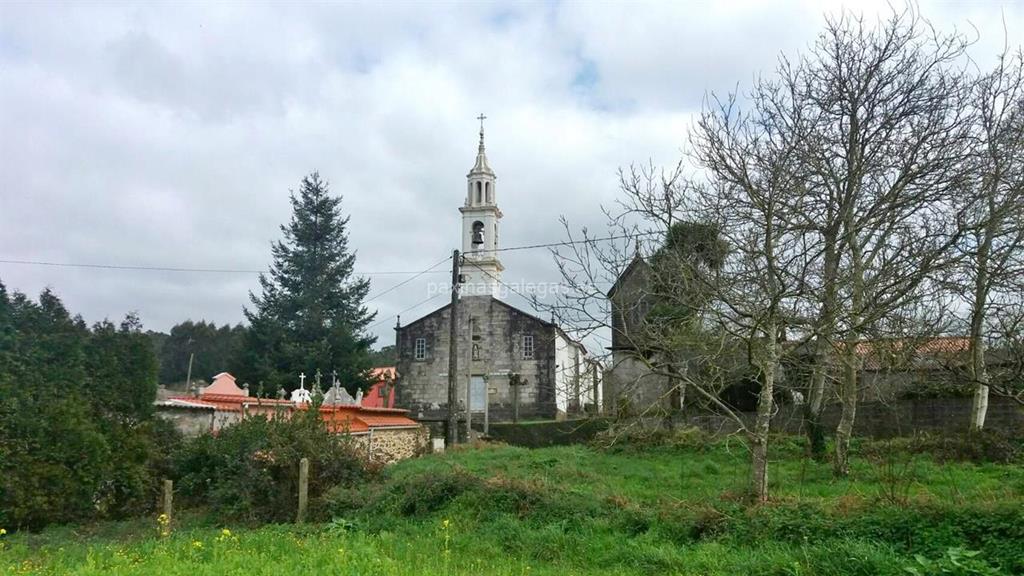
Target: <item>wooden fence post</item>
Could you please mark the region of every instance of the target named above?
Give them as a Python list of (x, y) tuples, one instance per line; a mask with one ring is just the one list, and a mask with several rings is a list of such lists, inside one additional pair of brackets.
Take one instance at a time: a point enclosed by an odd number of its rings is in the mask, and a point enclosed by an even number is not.
[(172, 518), (173, 508), (173, 480), (165, 479), (163, 482), (163, 513), (166, 517), (166, 521), (169, 526)]
[(297, 523), (303, 523), (305, 520), (308, 502), (308, 484), (309, 462), (308, 458), (302, 458), (299, 463), (299, 485)]

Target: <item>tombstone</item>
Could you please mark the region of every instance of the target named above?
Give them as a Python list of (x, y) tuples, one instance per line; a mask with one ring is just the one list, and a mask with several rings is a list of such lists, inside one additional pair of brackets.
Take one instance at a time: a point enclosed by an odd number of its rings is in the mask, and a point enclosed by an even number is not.
[(312, 398), (310, 392), (304, 388), (304, 383), (306, 376), (304, 373), (300, 373), (300, 388), (293, 390), (290, 400), (298, 404), (303, 403), (307, 404), (312, 402)]
[(337, 384), (334, 384), (324, 397), (323, 404), (326, 405), (350, 405), (355, 403), (355, 400), (344, 388)]
[(293, 390), (290, 400), (295, 403), (300, 404), (307, 404), (312, 402), (312, 397), (309, 391), (302, 388)]

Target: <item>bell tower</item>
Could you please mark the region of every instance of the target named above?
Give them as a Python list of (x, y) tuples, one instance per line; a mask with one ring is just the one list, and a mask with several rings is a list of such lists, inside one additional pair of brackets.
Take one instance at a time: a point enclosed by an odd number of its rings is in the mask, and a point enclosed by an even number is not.
[(487, 118), (481, 114), (478, 152), (474, 166), (467, 175), (467, 195), (463, 206), (459, 208), (462, 215), (462, 253), (464, 257), (462, 272), (465, 281), (461, 289), (465, 295), (491, 295), (497, 297), (499, 293), (501, 274), (503, 268), (497, 254), (499, 221), (503, 216), (496, 202), (496, 177), (489, 165), (485, 152), (483, 121)]

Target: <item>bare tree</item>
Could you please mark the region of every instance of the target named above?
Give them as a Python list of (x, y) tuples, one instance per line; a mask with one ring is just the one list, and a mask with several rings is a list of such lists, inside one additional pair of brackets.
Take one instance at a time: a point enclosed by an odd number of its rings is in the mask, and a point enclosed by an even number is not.
[(970, 345), (969, 374), (974, 390), (969, 426), (973, 430), (981, 430), (985, 423), (991, 381), (986, 362), (986, 341), (990, 327), (989, 316), (993, 309), (1003, 303), (1008, 295), (1024, 291), (1024, 169), (1024, 56), (1019, 52), (1012, 56), (1005, 49), (995, 68), (978, 79), (971, 94), (971, 104), (975, 112), (974, 134), (977, 145), (975, 170), (964, 186), (970, 232), (960, 246), (964, 257), (961, 267), (956, 270), (952, 284), (967, 304)]
[(994, 364), (989, 371), (991, 391), (999, 395), (1011, 399), (1024, 406), (1024, 292), (1019, 291), (994, 304), (989, 317), (989, 327), (988, 332)]
[[(717, 377), (697, 377), (712, 352), (721, 348), (720, 337), (705, 331), (703, 310), (707, 300), (706, 280), (698, 282), (694, 275), (707, 273), (716, 266), (722, 250), (713, 228), (685, 220), (693, 215), (694, 185), (682, 177), (681, 164), (671, 170), (659, 172), (651, 165), (620, 171), (621, 196), (616, 205), (605, 210), (613, 242), (595, 239), (585, 229), (578, 235), (563, 221), (570, 242), (553, 251), (563, 279), (556, 303), (548, 306), (561, 322), (572, 326), (581, 337), (593, 336), (614, 350), (613, 357), (605, 361), (620, 381), (624, 376), (623, 364), (635, 365), (631, 382), (618, 381), (623, 411), (629, 398), (643, 397), (642, 402), (630, 402), (634, 423), (652, 419), (671, 424), (672, 414), (683, 405), (687, 386), (698, 384), (707, 395), (696, 394), (701, 398), (717, 397)], [(622, 273), (630, 267), (642, 269), (642, 280), (637, 286), (627, 286)], [(614, 407), (620, 398), (613, 396), (605, 399), (606, 406)], [(603, 335), (611, 332), (611, 343)]]
[(711, 182), (701, 198), (699, 212), (703, 221), (715, 222), (730, 250), (712, 285), (716, 325), (745, 346), (760, 383), (755, 421), (752, 427), (744, 428), (751, 446), (753, 491), (760, 503), (768, 499), (768, 433), (773, 412), (776, 380), (781, 373), (782, 348), (779, 341), (795, 312), (794, 303), (800, 295), (808, 261), (802, 235), (792, 227), (790, 210), (803, 190), (798, 161), (801, 115), (792, 105), (786, 84), (760, 79), (746, 99), (750, 102), (749, 112), (740, 111), (735, 96), (705, 108), (691, 137), (692, 154)]
[[(571, 293), (560, 304), (562, 314), (630, 341), (633, 361), (644, 366), (643, 377), (661, 376), (666, 396), (683, 385), (713, 410), (734, 420), (751, 444), (754, 494), (762, 501), (767, 498), (767, 436), (786, 351), (779, 338), (794, 334), (813, 347), (807, 415), (814, 445), (822, 446), (819, 421), (831, 381), (837, 382), (842, 412), (836, 431), (835, 474), (848, 474), (849, 448), (859, 398), (863, 340), (907, 336), (908, 327), (939, 333), (940, 323), (918, 317), (923, 303), (940, 300), (943, 294), (936, 278), (956, 264), (960, 255), (952, 249), (967, 229), (963, 196), (973, 165), (973, 119), (963, 55), (969, 41), (959, 34), (940, 34), (909, 9), (874, 25), (846, 13), (830, 20), (809, 53), (794, 62), (782, 57), (775, 75), (757, 81), (748, 94), (709, 101), (690, 135), (688, 157), (694, 161), (695, 177), (684, 178), (682, 165), (659, 175), (651, 168), (621, 173), (624, 200), (609, 218), (622, 243), (599, 246), (587, 236), (555, 255)], [(687, 262), (651, 267), (643, 298), (634, 299), (635, 308), (618, 313), (644, 319), (639, 330), (614, 315), (604, 293), (641, 254), (656, 254), (670, 243), (672, 228), (682, 221), (708, 225), (728, 250), (714, 266), (692, 267)], [(719, 396), (740, 355), (756, 370), (759, 390), (755, 422), (749, 423)], [(665, 302), (691, 313), (685, 326), (649, 311)], [(698, 300), (684, 295), (696, 287), (703, 292)]]
[[(561, 319), (595, 330), (611, 330), (620, 364), (608, 363), (628, 376), (626, 396), (654, 398), (631, 406), (630, 423), (670, 421), (665, 412), (682, 405), (684, 398), (730, 419), (747, 438), (751, 447), (753, 492), (760, 501), (767, 500), (767, 430), (772, 412), (773, 388), (779, 369), (778, 337), (784, 287), (793, 284), (784, 266), (777, 263), (775, 254), (784, 252), (781, 214), (775, 213), (782, 191), (790, 183), (782, 181), (782, 169), (770, 174), (771, 140), (747, 117), (741, 118), (732, 101), (707, 110), (694, 142), (713, 170), (721, 170), (724, 177), (713, 179), (714, 187), (683, 178), (680, 167), (659, 174), (650, 166), (622, 172), (619, 183), (624, 194), (617, 207), (608, 211), (611, 230), (626, 241), (617, 244), (575, 237), (567, 226), (572, 242), (554, 252), (566, 287), (555, 309)], [(762, 385), (757, 420), (752, 424), (721, 398), (722, 387), (753, 366)], [(633, 288), (621, 285), (623, 271), (632, 266), (644, 266), (641, 281)], [(614, 285), (620, 291), (607, 298), (605, 292)], [(622, 368), (627, 363), (637, 370)]]
[(847, 13), (830, 20), (812, 50), (791, 77), (802, 113), (812, 119), (802, 137), (801, 164), (809, 196), (817, 200), (803, 203), (812, 211), (804, 219), (822, 223), (818, 230), (825, 242), (822, 286), (808, 292), (821, 295), (816, 322), (818, 362), (810, 394), (812, 409), (819, 409), (825, 374), (830, 373), (831, 358), (838, 358), (842, 372), (839, 379), (842, 414), (836, 430), (835, 474), (847, 475), (849, 445), (856, 414), (860, 361), (856, 352), (857, 342), (867, 335), (881, 333), (880, 322), (911, 299), (928, 296), (920, 288), (936, 271), (950, 264), (949, 249), (957, 237), (957, 215), (953, 209), (954, 191), (962, 184), (967, 168), (970, 123), (965, 90), (967, 85), (961, 65), (968, 42), (960, 34), (941, 35), (911, 11), (903, 11), (874, 26)]

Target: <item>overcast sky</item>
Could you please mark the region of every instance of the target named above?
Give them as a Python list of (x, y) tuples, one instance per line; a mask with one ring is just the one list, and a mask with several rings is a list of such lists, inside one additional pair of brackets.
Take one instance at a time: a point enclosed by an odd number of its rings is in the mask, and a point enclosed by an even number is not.
[[(487, 114), (487, 154), (498, 177), (497, 198), (503, 212), (501, 243), (510, 246), (561, 240), (558, 216), (595, 228), (603, 221), (599, 207), (616, 197), (616, 168), (638, 162), (675, 163), (692, 116), (707, 91), (727, 91), (772, 68), (780, 51), (793, 55), (812, 42), (826, 15), (842, 5), (816, 2), (498, 3), (384, 3), (380, 4), (200, 3), (20, 4), (0, 2), (0, 259), (107, 265), (258, 270), (268, 266), (270, 245), (289, 216), (288, 194), (306, 174), (316, 169), (344, 199), (358, 270), (371, 276), (374, 295), (409, 277), (390, 273), (423, 270), (458, 248), (465, 177), (476, 155), (478, 113)], [(48, 285), (89, 322), (137, 311), (148, 329), (165, 330), (187, 318), (236, 323), (257, 280), (254, 273), (207, 273), (74, 268), (0, 263), (0, 279), (10, 289), (35, 294)], [(971, 55), (987, 68), (1002, 45), (1004, 22), (1012, 45), (1024, 38), (1024, 3), (980, 1), (921, 2), (921, 13), (939, 27), (980, 33)], [(447, 265), (369, 303), (379, 311), (379, 344), (393, 343), (393, 315), (428, 297), (428, 282), (445, 282)], [(556, 282), (558, 273), (546, 251), (510, 252), (503, 257), (508, 281)], [(444, 303), (443, 297), (402, 313), (404, 323)], [(856, 2), (856, 10), (874, 14), (887, 5)]]

